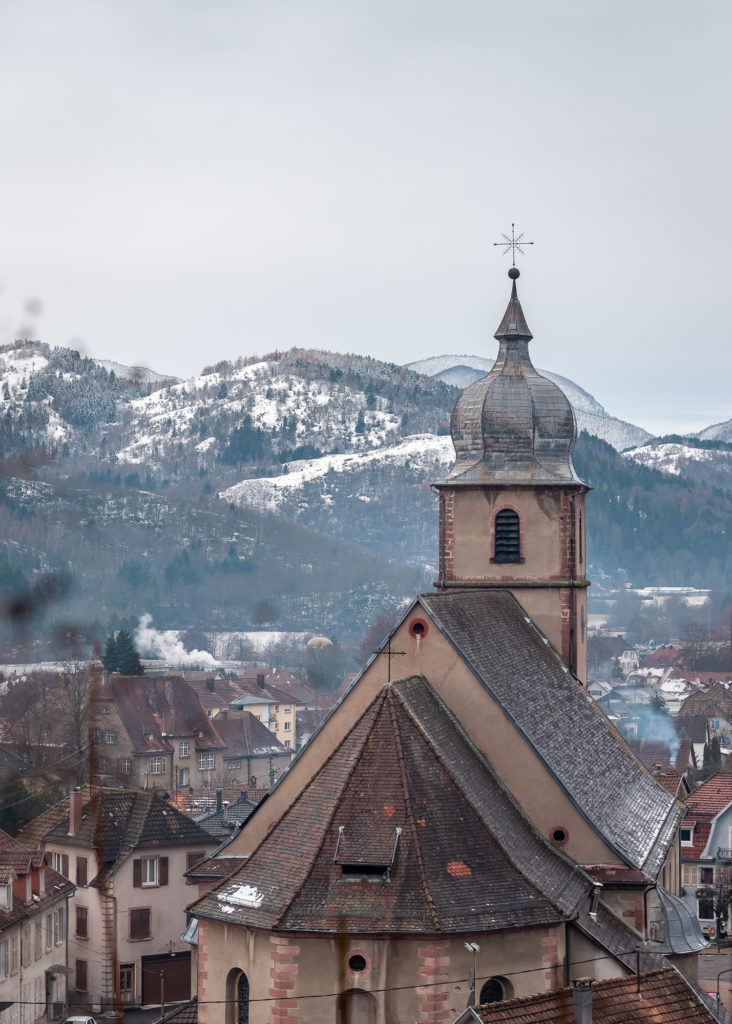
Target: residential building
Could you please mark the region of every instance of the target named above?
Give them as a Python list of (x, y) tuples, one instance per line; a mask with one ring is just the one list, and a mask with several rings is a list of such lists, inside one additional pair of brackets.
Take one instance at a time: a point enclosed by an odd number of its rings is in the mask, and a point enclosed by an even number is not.
[(289, 765), (295, 752), (291, 746), (281, 743), (270, 729), (252, 713), (245, 709), (235, 710), (225, 709), (214, 716), (211, 721), (224, 746), (222, 754), (223, 772), (223, 786), (242, 785), (255, 788), (259, 785), (269, 788)]
[(682, 880), (686, 902), (704, 928), (711, 933), (715, 928), (714, 887), (719, 884), (732, 888), (732, 775), (720, 773), (713, 776), (686, 798), (687, 810), (680, 828), (680, 844), (682, 864)]
[(160, 1001), (160, 974), (164, 971), (166, 1000), (187, 999), (190, 995), (190, 948), (179, 939), (186, 926), (184, 907), (192, 897), (183, 873), (217, 846), (216, 840), (152, 789), (146, 792), (99, 788), (89, 797), (74, 791), (63, 803), (63, 817), (59, 822), (57, 808), (39, 818), (33, 832), (40, 833), (39, 847), (56, 869), (74, 880), (76, 888), (69, 907), (71, 949), (69, 986), (75, 1000), (101, 1009), (120, 1004), (138, 1004)]
[(0, 830), (0, 1003), (7, 1007), (0, 1012), (0, 1024), (28, 1024), (61, 1018), (67, 1005), (68, 903), (74, 889), (73, 884), (45, 860), (41, 852), (32, 852), (17, 840)]

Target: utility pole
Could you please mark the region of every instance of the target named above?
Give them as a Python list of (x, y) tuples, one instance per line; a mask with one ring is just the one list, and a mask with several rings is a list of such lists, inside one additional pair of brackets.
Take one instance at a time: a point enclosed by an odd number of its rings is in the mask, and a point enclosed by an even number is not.
[(164, 977), (164, 969), (159, 972), (160, 976), (160, 1000), (161, 1010), (160, 1015), (162, 1020), (165, 1010), (165, 1005), (164, 988), (165, 984)]

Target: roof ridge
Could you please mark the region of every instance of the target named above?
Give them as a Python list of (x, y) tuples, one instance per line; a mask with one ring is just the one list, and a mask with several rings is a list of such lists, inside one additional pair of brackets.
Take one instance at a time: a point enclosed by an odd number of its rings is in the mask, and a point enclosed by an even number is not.
[(422, 884), (420, 890), (424, 897), (435, 930), (441, 930), (441, 924), (435, 908), (433, 899), (428, 889), (427, 878), (416, 828), (405, 767), (402, 741), (394, 703), (399, 697), (392, 689), (391, 684), (388, 684), (388, 694), (391, 698), (387, 703), (397, 747), (397, 757), (401, 783), (407, 811), (407, 819), (412, 836), (415, 852), (415, 856)]

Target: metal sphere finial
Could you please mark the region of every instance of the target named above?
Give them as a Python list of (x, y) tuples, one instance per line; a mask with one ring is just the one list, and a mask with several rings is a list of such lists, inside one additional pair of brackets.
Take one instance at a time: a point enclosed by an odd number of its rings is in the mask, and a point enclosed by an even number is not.
[(520, 276), (520, 272), (518, 268), (513, 265), (508, 271), (508, 275), (510, 279), (516, 279)]

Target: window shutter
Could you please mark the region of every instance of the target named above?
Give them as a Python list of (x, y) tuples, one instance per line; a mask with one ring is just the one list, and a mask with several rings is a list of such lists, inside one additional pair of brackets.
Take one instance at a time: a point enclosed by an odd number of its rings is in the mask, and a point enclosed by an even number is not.
[(163, 886), (168, 884), (168, 857), (159, 857), (158, 863), (159, 885)]
[(87, 962), (84, 960), (76, 960), (76, 989), (82, 991), (87, 991)]
[(88, 862), (86, 857), (77, 857), (76, 864), (76, 883), (80, 886), (87, 886), (88, 882)]
[(133, 887), (142, 887), (142, 864), (141, 859), (135, 859), (133, 862)]
[(69, 854), (62, 854), (62, 873), (67, 879), (69, 876)]

